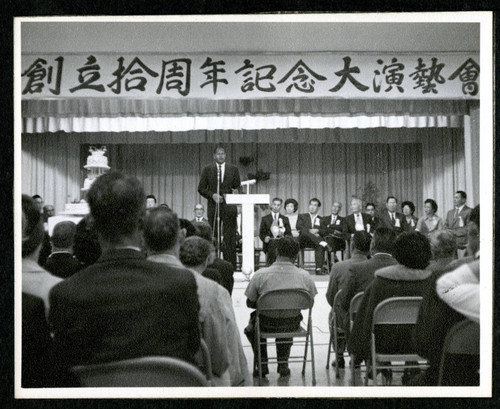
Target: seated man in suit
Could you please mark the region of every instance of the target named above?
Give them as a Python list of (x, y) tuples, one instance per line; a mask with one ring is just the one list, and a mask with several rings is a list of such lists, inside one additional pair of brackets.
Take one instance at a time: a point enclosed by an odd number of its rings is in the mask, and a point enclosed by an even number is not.
[[(454, 208), (448, 211), (446, 218), (444, 227), (450, 231), (456, 238), (458, 250), (457, 251), (459, 259), (465, 256), (467, 245), (467, 225), (469, 221), (471, 210), (471, 208), (466, 205), (467, 196), (464, 191), (457, 191), (454, 196)], [(469, 255), (473, 257), (473, 254)]]
[(44, 267), (52, 274), (63, 279), (69, 277), (81, 269), (83, 266), (73, 255), (73, 247), (76, 230), (76, 225), (70, 221), (62, 221), (55, 225), (51, 238), (52, 252), (49, 256)]
[(263, 243), (263, 249), (266, 254), (267, 261), (267, 265), (273, 264), (276, 259), (276, 251), (277, 241), (282, 237), (287, 236), (291, 236), (291, 230), (288, 218), (280, 214), (280, 212), (282, 205), (282, 199), (277, 197), (272, 200), (270, 207), (272, 212), (262, 218), (259, 231), (259, 236)]
[(388, 228), (394, 230), (398, 234), (399, 234), (407, 230), (407, 226), (406, 217), (401, 213), (397, 212), (398, 200), (393, 196), (388, 196), (386, 202), (386, 210), (379, 213), (380, 225)]
[(376, 214), (376, 208), (374, 203), (370, 202), (368, 202), (365, 207), (365, 211), (371, 218), (368, 222), (367, 227), (370, 233), (373, 235), (374, 231), (380, 226), (380, 222), (377, 215)]
[(358, 231), (366, 231), (370, 234), (373, 230), (370, 225), (371, 217), (367, 214), (362, 212), (362, 201), (357, 198), (352, 198), (350, 207), (352, 213), (346, 217), (345, 223), (346, 221), (347, 232), (351, 235)]
[(56, 352), (67, 366), (96, 364), (153, 355), (175, 357), (197, 364), (196, 355), (200, 347), (200, 333), (198, 319), (199, 307), (196, 282), (193, 274), (181, 268), (161, 264), (146, 260), (146, 255), (140, 250), (143, 241), (141, 229), (146, 210), (146, 198), (140, 182), (132, 177), (127, 177), (118, 172), (109, 172), (97, 178), (88, 192), (88, 201), (93, 222), (103, 252), (98, 261), (55, 286), (50, 293), (49, 322), (53, 331)]
[(334, 253), (334, 262), (339, 262), (335, 254), (336, 252), (345, 250), (345, 243), (347, 228), (344, 217), (340, 216), (339, 213), (342, 207), (341, 203), (335, 201), (332, 205), (332, 214), (328, 217), (322, 217), (320, 225), (320, 234), (330, 247)]
[(195, 205), (194, 212), (194, 216), (195, 216), (191, 221), (191, 223), (200, 222), (208, 223), (208, 219), (204, 217), (205, 213), (205, 210), (203, 204), (199, 203)]
[(299, 214), (296, 225), (299, 232), (299, 240), (300, 248), (310, 247), (315, 249), (315, 267), (316, 274), (323, 275), (324, 253), (325, 249), (331, 250), (327, 242), (323, 240), (320, 234), (321, 218), (318, 214), (318, 210), (321, 206), (321, 202), (316, 197), (309, 200), (309, 213)]

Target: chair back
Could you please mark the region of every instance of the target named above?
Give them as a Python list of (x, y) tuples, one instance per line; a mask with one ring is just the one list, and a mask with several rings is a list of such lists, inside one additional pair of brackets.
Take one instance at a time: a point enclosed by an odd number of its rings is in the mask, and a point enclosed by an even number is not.
[(393, 325), (416, 324), (419, 309), (423, 298), (419, 296), (412, 296), (410, 297), (392, 297), (384, 300), (377, 305), (373, 314), (372, 331), (376, 325)]
[(180, 359), (163, 356), (150, 356), (94, 365), (76, 366), (71, 368), (71, 372), (75, 374), (82, 387), (185, 387), (206, 386), (209, 385), (205, 376), (196, 366)]
[(357, 312), (361, 304), (363, 298), (364, 292), (358, 292), (351, 300), (349, 310), (349, 315), (350, 325), (351, 329), (354, 322), (355, 315)]
[(263, 311), (298, 310), (309, 309), (313, 307), (314, 300), (306, 290), (298, 289), (285, 289), (281, 290), (275, 290), (264, 293), (257, 299), (257, 311)]

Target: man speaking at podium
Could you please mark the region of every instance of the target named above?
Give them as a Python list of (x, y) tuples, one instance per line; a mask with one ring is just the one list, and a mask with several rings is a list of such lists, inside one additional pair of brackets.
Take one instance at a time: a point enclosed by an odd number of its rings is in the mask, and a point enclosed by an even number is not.
[(214, 151), (214, 156), (215, 163), (207, 166), (203, 169), (198, 187), (198, 192), (208, 201), (207, 210), (208, 221), (213, 230), (215, 237), (218, 238), (217, 213), (219, 217), (223, 239), (223, 244), (222, 248), (224, 259), (236, 266), (236, 242), (235, 238), (237, 225), (236, 226), (237, 210), (236, 205), (228, 205), (224, 198), (225, 194), (239, 193), (234, 191), (240, 187), (240, 177), (238, 169), (236, 166), (225, 163), (226, 155), (224, 148), (218, 146)]

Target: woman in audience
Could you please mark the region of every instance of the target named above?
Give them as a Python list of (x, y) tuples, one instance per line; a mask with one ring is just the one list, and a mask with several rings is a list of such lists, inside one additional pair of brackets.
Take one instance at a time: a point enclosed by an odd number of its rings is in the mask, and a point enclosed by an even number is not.
[[(432, 272), (426, 269), (432, 256), (429, 240), (419, 232), (404, 232), (396, 240), (394, 247), (394, 256), (398, 262), (398, 264), (380, 269), (375, 272), (375, 278), (365, 291), (361, 304), (355, 319), (351, 334), (348, 341), (348, 351), (357, 358), (367, 361), (371, 355), (370, 348), (371, 328), (374, 309), (380, 302), (390, 297), (407, 296), (422, 296)], [(396, 338), (393, 333), (383, 337), (386, 341), (380, 344), (382, 348), (391, 349), (398, 346), (406, 347), (412, 335), (399, 332)]]
[(298, 203), (295, 199), (291, 198), (285, 200), (284, 204), (286, 215), (290, 223), (291, 233), (292, 231), (292, 236), (297, 239), (298, 239), (299, 235), (299, 233), (296, 227), (296, 226), (298, 215), (297, 210), (298, 212)]
[(414, 215), (415, 209), (415, 205), (410, 201), (405, 201), (401, 204), (403, 213), (406, 219), (407, 225), (407, 231), (414, 231), (416, 227), (418, 220), (418, 218)]
[(432, 232), (442, 230), (444, 226), (443, 220), (435, 214), (438, 210), (438, 206), (436, 202), (432, 199), (427, 199), (424, 203), (424, 210), (425, 216), (421, 217), (418, 221), (417, 226), (415, 230), (427, 236)]
[(35, 201), (27, 195), (22, 195), (22, 289), (23, 293), (31, 294), (42, 299), (44, 303), (47, 316), (48, 314), (49, 304), (48, 295), (51, 288), (62, 280), (52, 275), (42, 268), (38, 263), (38, 259), (44, 235), (43, 221)]

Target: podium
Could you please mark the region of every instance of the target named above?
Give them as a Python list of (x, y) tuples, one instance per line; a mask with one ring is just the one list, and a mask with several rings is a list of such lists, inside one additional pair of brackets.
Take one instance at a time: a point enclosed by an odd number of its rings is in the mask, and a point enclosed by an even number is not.
[(225, 199), (226, 203), (235, 205), (240, 204), (242, 207), (242, 271), (246, 276), (250, 276), (254, 271), (254, 206), (257, 204), (268, 204), (270, 199), (269, 194), (226, 194)]

